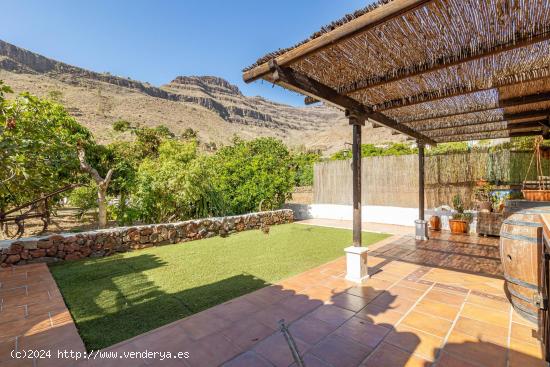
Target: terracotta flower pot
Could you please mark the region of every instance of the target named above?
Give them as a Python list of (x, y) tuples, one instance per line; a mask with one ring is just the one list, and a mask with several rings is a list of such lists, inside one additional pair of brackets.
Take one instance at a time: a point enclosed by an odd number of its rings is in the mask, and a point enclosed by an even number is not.
[(432, 216), (429, 218), (430, 229), (436, 231), (440, 231), (441, 229), (441, 221), (439, 216), (434, 215)]
[(529, 201), (550, 201), (550, 190), (529, 190), (525, 189), (527, 190), (522, 190), (522, 193), (525, 199)]
[(467, 233), (468, 229), (468, 222), (464, 220), (453, 219), (449, 219), (449, 224), (451, 232), (451, 233), (456, 234), (460, 234)]
[(476, 182), (476, 186), (480, 187), (484, 186), (488, 184), (488, 181), (485, 179), (478, 179)]

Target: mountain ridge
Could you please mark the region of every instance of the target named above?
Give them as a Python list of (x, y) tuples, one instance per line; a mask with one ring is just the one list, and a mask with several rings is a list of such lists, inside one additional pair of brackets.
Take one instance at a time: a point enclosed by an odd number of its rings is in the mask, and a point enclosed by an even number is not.
[[(244, 138), (253, 138), (259, 136), (273, 136), (281, 139), (290, 145), (330, 152), (343, 148), (345, 142), (349, 141), (350, 131), (343, 113), (330, 107), (321, 106), (295, 107), (271, 101), (259, 96), (251, 97), (243, 95), (239, 88), (222, 78), (215, 76), (177, 76), (165, 85), (157, 87), (149, 83), (89, 70), (52, 59), (0, 40), (0, 77), (17, 92), (26, 91), (42, 96), (57, 95), (70, 113), (91, 130), (99, 141), (106, 142), (129, 137), (114, 132), (111, 128), (112, 123), (118, 119), (123, 119), (149, 126), (166, 125), (177, 133), (190, 127), (198, 131), (201, 140), (218, 144), (227, 143), (235, 134)], [(397, 140), (386, 129), (373, 130), (379, 142), (382, 135), (386, 141)]]

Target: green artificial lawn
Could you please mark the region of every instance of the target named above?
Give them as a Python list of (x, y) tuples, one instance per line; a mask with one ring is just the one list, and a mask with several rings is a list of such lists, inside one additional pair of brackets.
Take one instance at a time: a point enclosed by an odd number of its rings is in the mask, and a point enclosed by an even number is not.
[[(51, 271), (73, 316), (84, 342), (89, 350), (103, 348), (263, 287), (269, 284), (305, 271), (344, 255), (343, 249), (351, 244), (352, 234), (350, 230), (293, 224), (271, 226), (269, 235), (257, 230), (238, 233), (225, 238), (217, 237), (184, 243), (140, 250), (103, 258), (81, 260), (51, 266)], [(386, 234), (363, 232), (363, 242), (365, 246), (386, 238)]]

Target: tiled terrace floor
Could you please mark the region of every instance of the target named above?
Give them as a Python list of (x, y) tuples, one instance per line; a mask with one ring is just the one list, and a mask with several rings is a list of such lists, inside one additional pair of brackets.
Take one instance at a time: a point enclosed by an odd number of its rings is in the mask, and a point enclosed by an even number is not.
[[(104, 350), (113, 352), (152, 351), (190, 352), (190, 358), (160, 361), (156, 359), (105, 359), (80, 362), (79, 366), (260, 366), (291, 366), (293, 361), (284, 338), (277, 329), (279, 319), (287, 322), (308, 367), (391, 366), (542, 366), (539, 342), (534, 336), (534, 327), (514, 313), (504, 296), (500, 274), (496, 239), (435, 234), (436, 239), (425, 242), (416, 242), (409, 237), (394, 236), (371, 247), (369, 258), (372, 276), (362, 287), (343, 280), (345, 261), (341, 258), (273, 285), (121, 343)], [(7, 355), (10, 345), (4, 345), (0, 351), (0, 360)], [(73, 340), (63, 339), (55, 342), (57, 349)], [(1, 322), (0, 331), (7, 325)]]
[(52, 350), (63, 349), (84, 352), (85, 348), (69, 312), (66, 307), (57, 286), (45, 264), (34, 264), (0, 270), (0, 366), (4, 367), (19, 366), (58, 366), (64, 364), (55, 360), (43, 359), (38, 363), (32, 358), (12, 358), (12, 351), (21, 352), (32, 350)]

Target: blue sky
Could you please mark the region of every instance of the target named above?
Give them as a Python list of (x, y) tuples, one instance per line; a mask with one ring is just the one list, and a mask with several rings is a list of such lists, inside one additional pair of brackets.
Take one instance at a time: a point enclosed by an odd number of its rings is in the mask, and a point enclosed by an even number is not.
[(168, 82), (178, 75), (214, 75), (222, 77), (237, 85), (247, 95), (260, 95), (276, 101), (296, 105), (303, 105), (303, 97), (262, 82), (247, 85), (242, 82), (241, 69), (269, 51), (288, 46), (304, 39), (323, 25), (373, 1), (371, 0), (280, 0), (275, 2), (256, 0), (201, 0), (95, 0), (91, 1), (69, 0), (30, 0), (0, 1), (0, 39), (58, 60), (100, 72), (108, 71), (113, 74), (161, 85)]

